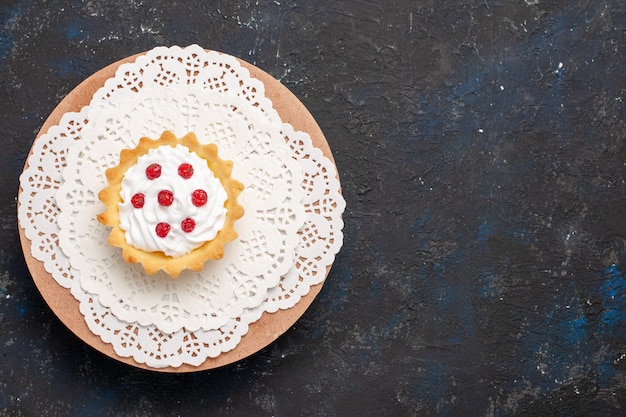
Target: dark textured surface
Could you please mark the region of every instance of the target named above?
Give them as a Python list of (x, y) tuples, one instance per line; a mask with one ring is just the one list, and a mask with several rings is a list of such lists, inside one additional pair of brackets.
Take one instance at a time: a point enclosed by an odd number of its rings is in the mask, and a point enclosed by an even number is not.
[[(3, 1), (0, 13), (0, 159), (0, 416), (128, 415), (317, 416), (626, 416), (626, 109), (626, 10), (623, 2), (608, 0), (511, 0), (331, 1), (308, 0), (191, 2), (67, 1)], [(82, 80), (108, 63), (158, 45), (193, 44), (239, 56), (275, 76), (301, 99), (324, 130), (337, 162), (347, 203), (344, 246), (318, 299), (293, 329), (260, 353), (224, 369), (188, 375), (165, 375), (134, 369), (102, 356), (73, 336), (49, 310), (33, 284), (19, 248), (16, 218), (17, 180), (39, 127), (58, 102)]]

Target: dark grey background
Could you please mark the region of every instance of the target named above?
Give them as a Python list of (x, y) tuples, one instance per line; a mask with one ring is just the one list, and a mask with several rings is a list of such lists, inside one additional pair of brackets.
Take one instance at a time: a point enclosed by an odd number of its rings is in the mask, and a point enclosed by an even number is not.
[[(626, 6), (619, 0), (519, 0), (323, 1), (319, 0), (189, 1), (2, 1), (0, 12), (0, 232), (0, 416), (126, 415), (131, 416), (609, 416), (626, 415), (626, 194), (625, 99)], [(81, 342), (54, 317), (34, 286), (20, 251), (16, 217), (18, 177), (39, 127), (61, 99), (86, 77), (116, 60), (161, 45), (194, 44), (236, 55), (270, 73), (295, 93), (319, 122), (335, 155), (347, 203), (344, 245), (321, 293), (301, 320), (276, 342), (254, 356), (223, 369), (187, 375), (166, 375), (135, 369), (106, 358)]]

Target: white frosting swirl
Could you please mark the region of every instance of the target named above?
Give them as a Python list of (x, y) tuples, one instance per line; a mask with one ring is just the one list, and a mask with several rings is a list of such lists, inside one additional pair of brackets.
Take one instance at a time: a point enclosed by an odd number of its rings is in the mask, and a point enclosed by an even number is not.
[[(227, 210), (224, 206), (228, 196), (220, 181), (209, 168), (206, 161), (183, 145), (163, 146), (151, 150), (138, 158), (137, 163), (128, 170), (123, 178), (120, 194), (122, 201), (119, 205), (120, 228), (124, 230), (127, 243), (148, 252), (159, 251), (174, 257), (183, 255), (209, 241), (214, 239), (224, 224)], [(198, 207), (192, 203), (192, 193), (200, 188), (208, 194), (208, 203)], [(158, 195), (163, 189), (173, 192), (174, 200), (170, 206), (164, 206), (158, 203)], [(161, 176), (150, 180), (146, 174), (146, 168), (154, 163), (161, 165)], [(178, 168), (183, 163), (191, 164), (194, 171), (192, 176), (186, 179), (179, 175)], [(172, 228), (165, 237), (159, 237), (156, 232), (157, 224), (164, 222)], [(182, 231), (181, 222), (188, 218), (193, 219), (196, 227), (190, 232)], [(144, 205), (140, 208), (134, 207), (131, 201), (133, 196), (138, 193), (144, 194)]]

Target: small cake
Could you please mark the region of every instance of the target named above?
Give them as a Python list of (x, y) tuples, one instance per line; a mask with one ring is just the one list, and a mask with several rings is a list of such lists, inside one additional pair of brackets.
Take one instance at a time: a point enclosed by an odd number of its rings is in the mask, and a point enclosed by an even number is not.
[(142, 137), (135, 149), (124, 149), (120, 155), (120, 162), (117, 166), (106, 170), (108, 184), (99, 194), (99, 199), (105, 204), (105, 211), (97, 217), (101, 223), (112, 228), (108, 241), (110, 245), (121, 248), (124, 260), (130, 263), (140, 263), (149, 275), (161, 270), (175, 278), (185, 269), (200, 271), (208, 260), (222, 259), (224, 252), (224, 244), (238, 238), (233, 223), (243, 216), (243, 207), (237, 203), (237, 198), (243, 189), (243, 184), (231, 178), (232, 162), (219, 159), (216, 144), (201, 145), (193, 132), (179, 139), (171, 132), (165, 131), (157, 141)]

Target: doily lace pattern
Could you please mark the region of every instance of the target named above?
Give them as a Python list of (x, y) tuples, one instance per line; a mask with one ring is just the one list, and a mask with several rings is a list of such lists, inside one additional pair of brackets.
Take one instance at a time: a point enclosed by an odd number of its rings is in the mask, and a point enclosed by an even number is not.
[[(83, 129), (80, 140), (71, 146), (67, 155), (67, 167), (63, 172), (63, 182), (55, 196), (60, 211), (58, 218), (60, 247), (70, 260), (74, 275), (80, 279), (82, 288), (90, 294), (99, 296), (99, 301), (121, 320), (146, 325), (153, 324), (161, 330), (170, 333), (185, 328), (195, 331), (216, 329), (239, 316), (244, 308), (254, 308), (265, 300), (268, 289), (276, 286), (280, 278), (293, 267), (298, 231), (304, 223), (303, 188), (302, 168), (292, 156), (278, 125), (272, 124), (264, 114), (241, 98), (223, 93), (205, 92), (194, 86), (184, 85), (175, 89), (169, 86), (145, 88), (120, 102), (89, 113), (89, 122)], [(96, 195), (106, 184), (105, 170), (118, 164), (120, 150), (134, 148), (141, 137), (157, 138), (164, 129), (171, 130), (179, 137), (194, 131), (201, 143), (217, 143), (221, 158), (234, 161), (233, 176), (246, 186), (238, 200), (245, 210), (245, 216), (236, 222), (239, 239), (226, 245), (224, 259), (207, 262), (202, 272), (184, 271), (176, 281), (161, 273), (146, 277), (140, 265), (130, 265), (123, 260), (118, 250), (107, 245), (108, 229), (97, 222), (96, 215), (104, 210)]]
[[(112, 345), (116, 353), (152, 367), (195, 365), (235, 348), (251, 323), (259, 319), (262, 313), (291, 308), (316, 284), (322, 282), (342, 243), (342, 213), (345, 207), (334, 165), (312, 144), (309, 136), (282, 122), (263, 93), (263, 84), (254, 78), (232, 57), (195, 47), (156, 48), (130, 64), (121, 65), (115, 76), (95, 94), (89, 106), (77, 113), (67, 113), (59, 123), (36, 141), (22, 176), (18, 216), (27, 238), (31, 240), (33, 256), (41, 261), (56, 281), (76, 297), (90, 330)], [(103, 185), (105, 168), (116, 163), (121, 148), (133, 146), (131, 138), (146, 136), (156, 137), (167, 127), (179, 136), (192, 129), (202, 141), (218, 143), (221, 158), (235, 160), (233, 177), (249, 185), (240, 198), (247, 214), (236, 225), (241, 237), (226, 253), (225, 258), (199, 273), (187, 273), (176, 281), (160, 276), (147, 276), (136, 266), (125, 264), (116, 250), (106, 245), (107, 232), (94, 218), (102, 209), (96, 194)]]

